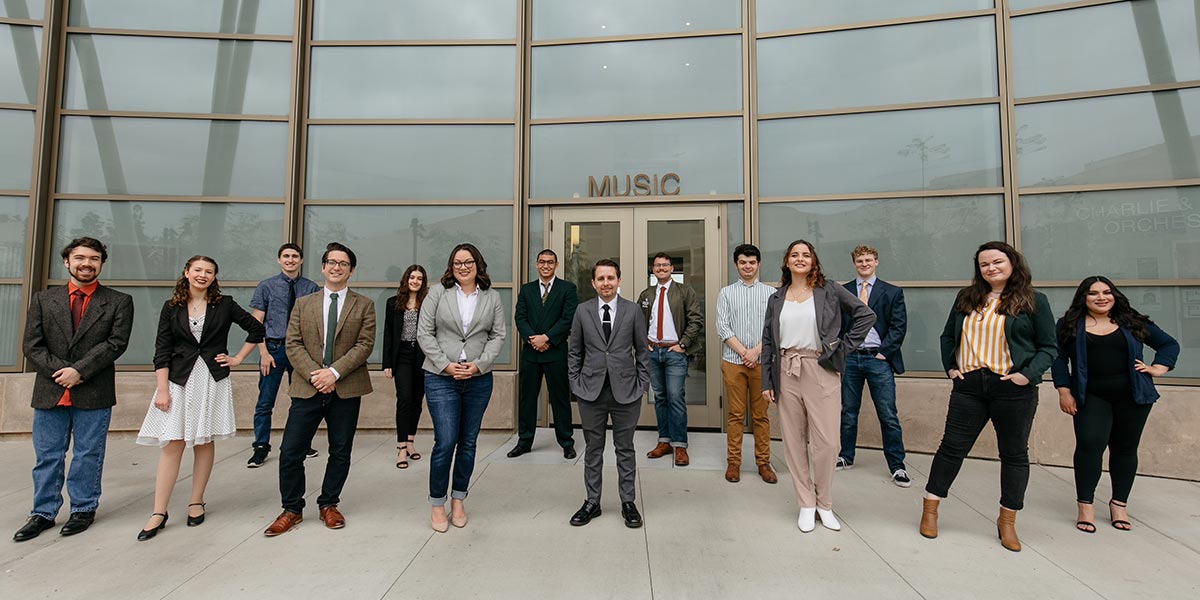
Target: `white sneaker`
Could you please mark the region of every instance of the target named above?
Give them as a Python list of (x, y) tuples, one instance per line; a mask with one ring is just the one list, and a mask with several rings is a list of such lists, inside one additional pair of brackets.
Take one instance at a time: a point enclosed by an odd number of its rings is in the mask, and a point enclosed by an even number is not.
[(839, 456), (836, 462), (835, 467), (835, 471), (849, 470), (853, 468), (853, 462), (849, 461), (843, 457)]
[(901, 468), (893, 472), (891, 478), (894, 484), (903, 488), (907, 488), (911, 486), (912, 482), (905, 469)]
[(835, 516), (832, 510), (828, 510), (817, 508), (815, 511), (820, 519), (823, 526), (834, 531), (840, 531), (841, 527), (839, 522)]
[(815, 518), (817, 509), (813, 508), (801, 508), (800, 511), (797, 524), (800, 531), (805, 533), (812, 532), (815, 528)]

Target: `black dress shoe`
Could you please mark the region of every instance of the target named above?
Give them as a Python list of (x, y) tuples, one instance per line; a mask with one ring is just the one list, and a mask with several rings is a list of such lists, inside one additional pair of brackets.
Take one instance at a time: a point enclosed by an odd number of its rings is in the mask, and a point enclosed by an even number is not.
[(601, 512), (600, 504), (587, 501), (585, 501), (580, 509), (571, 517), (570, 522), (571, 526), (582, 526), (588, 524), (591, 519), (600, 516)]
[(565, 447), (563, 450), (563, 454), (564, 458), (569, 460), (577, 458), (577, 453), (573, 446), (571, 447)]
[(643, 525), (643, 521), (635, 503), (631, 501), (626, 502), (622, 502), (622, 514), (626, 526), (630, 528), (639, 528)]
[(94, 522), (95, 512), (93, 511), (72, 512), (69, 518), (60, 531), (60, 535), (68, 536), (80, 533), (84, 531)]
[(137, 537), (137, 541), (146, 541), (156, 536), (159, 530), (164, 528), (168, 518), (168, 514), (164, 513), (152, 513), (152, 516), (161, 516), (162, 518), (159, 525), (148, 530), (141, 530)]
[(15, 542), (23, 542), (35, 538), (42, 532), (54, 526), (56, 522), (51, 519), (47, 519), (38, 515), (31, 515), (26, 523), (14, 534), (13, 538)]
[(527, 453), (531, 452), (531, 447), (521, 446), (523, 445), (518, 445), (513, 448), (507, 453), (507, 457), (511, 458), (515, 458)]

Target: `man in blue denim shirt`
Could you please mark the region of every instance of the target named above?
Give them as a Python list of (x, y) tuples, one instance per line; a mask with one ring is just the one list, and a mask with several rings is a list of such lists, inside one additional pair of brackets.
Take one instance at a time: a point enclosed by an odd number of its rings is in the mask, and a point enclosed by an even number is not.
[[(280, 248), (276, 258), (283, 272), (259, 283), (250, 302), (253, 316), (265, 325), (266, 339), (259, 345), (260, 369), (259, 394), (254, 413), (254, 452), (247, 465), (250, 469), (262, 466), (270, 450), (269, 440), (272, 414), (277, 395), (285, 370), (290, 378), (292, 369), (285, 352), (285, 340), (288, 321), (296, 299), (318, 291), (319, 287), (312, 281), (300, 275), (303, 256), (299, 244), (285, 243)], [(310, 448), (307, 453), (308, 458), (316, 457), (317, 451)]]

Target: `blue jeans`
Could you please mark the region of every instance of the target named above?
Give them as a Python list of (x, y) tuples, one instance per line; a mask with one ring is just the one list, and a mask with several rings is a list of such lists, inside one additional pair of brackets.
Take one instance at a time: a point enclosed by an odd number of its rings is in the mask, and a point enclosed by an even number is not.
[(654, 396), (656, 419), (660, 442), (669, 442), (672, 447), (687, 448), (687, 408), (685, 400), (685, 384), (687, 375), (688, 359), (685, 353), (671, 352), (664, 348), (651, 348), (649, 360), (649, 374)]
[(62, 493), (66, 453), (73, 441), (73, 456), (69, 473), (66, 477), (71, 512), (89, 512), (97, 510), (101, 487), (102, 472), (112, 408), (85, 410), (72, 407), (56, 407), (52, 409), (35, 409), (32, 428), (32, 439), (37, 460), (32, 472), (34, 487), (34, 502), (31, 514), (54, 520), (63, 503)]
[(848, 354), (841, 382), (842, 411), (841, 416), (841, 450), (839, 456), (853, 463), (858, 429), (858, 421), (862, 400), (862, 393), (864, 380), (869, 387), (881, 428), (883, 449), (890, 473), (904, 468), (905, 453), (901, 428), (897, 413), (894, 375), (888, 362), (869, 355)]
[(490, 400), (493, 386), (493, 377), (490, 372), (465, 380), (456, 380), (449, 376), (425, 372), (425, 393), (427, 408), (433, 424), (435, 437), (430, 459), (429, 500), (433, 506), (443, 506), (446, 502), (451, 476), (451, 465), (453, 461), (453, 483), (449, 497), (457, 499), (466, 498), (475, 463), (476, 446), (483, 416)]
[(255, 438), (253, 444), (254, 448), (263, 447), (269, 450), (272, 415), (276, 400), (277, 394), (285, 372), (291, 377), (292, 369), (287, 357), (284, 344), (280, 342), (267, 341), (266, 345), (269, 353), (275, 361), (275, 365), (266, 376), (261, 376), (258, 384), (259, 394), (255, 408), (253, 422)]

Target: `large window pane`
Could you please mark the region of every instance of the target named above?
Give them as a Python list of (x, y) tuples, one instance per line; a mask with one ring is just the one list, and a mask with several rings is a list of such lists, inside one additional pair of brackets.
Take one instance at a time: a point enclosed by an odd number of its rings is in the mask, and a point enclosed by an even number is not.
[[(54, 248), (61, 248), (74, 238), (86, 235), (98, 238), (109, 246), (109, 259), (104, 268), (103, 276), (112, 279), (150, 279), (173, 280), (179, 276), (187, 259), (194, 255), (206, 255), (216, 259), (220, 267), (219, 279), (228, 280), (259, 280), (277, 272), (276, 251), (282, 242), (283, 208), (280, 204), (98, 201), (82, 200), (59, 200), (54, 203)], [(67, 274), (60, 261), (52, 260), (52, 278), (66, 278)]]
[[(528, 216), (526, 221), (528, 230), (527, 259), (526, 279), (531, 279), (538, 275), (536, 268), (537, 253), (548, 247), (547, 243), (544, 237), (546, 213), (545, 207), (531, 205), (528, 209)], [(560, 263), (563, 258), (559, 257)]]
[(1022, 249), (1040, 279), (1075, 280), (1094, 274), (1103, 274), (1116, 279), (1200, 279), (1200, 187), (1137, 190), (1021, 196), (1020, 203)]
[(24, 272), (25, 249), (29, 206), (29, 201), (28, 197), (0, 196), (0, 278), (12, 278), (21, 277)]
[[(172, 296), (172, 288), (163, 286), (149, 287), (137, 287), (115, 286), (114, 289), (131, 295), (134, 303), (134, 323), (127, 350), (117, 361), (117, 365), (152, 365), (155, 348), (155, 341), (157, 326), (163, 305)], [(222, 294), (232, 297), (243, 309), (250, 311), (249, 303), (254, 291), (254, 287), (244, 287), (238, 288), (222, 286)], [(235, 324), (230, 328), (227, 348), (230, 354), (236, 354), (246, 340), (248, 334)], [(242, 365), (253, 366), (258, 365), (258, 350), (253, 350)], [(128, 401), (149, 404), (150, 397), (132, 399)]]
[(762, 196), (780, 196), (934, 189), (952, 189), (997, 187), (1001, 185), (1000, 133), (998, 108), (993, 105), (974, 106), (763, 121), (759, 123), (760, 187)]
[(21, 328), (20, 330), (21, 319), (26, 310), (21, 301), (21, 295), (22, 285), (0, 285), (0, 366), (12, 366), (16, 364), (17, 351), (20, 344)]
[(68, 46), (65, 107), (73, 109), (276, 115), (287, 115), (289, 110), (291, 47), (289, 43), (220, 40), (91, 35), (70, 35)]
[(1073, 0), (1009, 0), (1009, 10), (1014, 11), (1047, 6), (1070, 3)]
[(407, 0), (403, 3), (392, 0), (314, 0), (313, 37), (320, 40), (343, 40), (372, 39), (387, 40), (428, 39), (510, 39), (516, 37), (517, 10), (520, 3), (516, 0)]
[(741, 75), (741, 36), (722, 36), (701, 38), (558, 46), (534, 47), (532, 55), (532, 117), (539, 118), (723, 111), (740, 109), (742, 96)]
[(920, 371), (943, 372), (940, 350), (940, 337), (959, 288), (910, 288), (904, 288), (907, 322), (906, 336), (903, 345), (903, 354), (906, 370), (911, 372)]
[[(1200, 347), (1200, 287), (1136, 287), (1118, 285), (1119, 289), (1127, 298), (1134, 309), (1146, 315), (1168, 334), (1180, 343), (1182, 360), (1178, 361), (1176, 368), (1168, 373), (1165, 377), (1200, 377), (1200, 361), (1188, 360)], [(1076, 288), (1054, 288), (1039, 290), (1046, 293), (1057, 316), (1063, 315), (1069, 306)], [(1148, 346), (1145, 350), (1145, 362), (1152, 364), (1154, 351)]]
[[(743, 192), (742, 169), (742, 123), (740, 118), (707, 119), (534, 126), (531, 131), (531, 196), (535, 198), (558, 198), (587, 197), (589, 193), (589, 178), (594, 178), (598, 189), (607, 176), (610, 184), (605, 195), (656, 195), (653, 184), (643, 190), (628, 183), (639, 174), (647, 174), (647, 180), (662, 181), (656, 192), (669, 195), (677, 189), (680, 195), (739, 194)], [(666, 174), (677, 174), (677, 182), (670, 182)]]
[(862, 243), (875, 247), (880, 254), (879, 276), (885, 279), (901, 281), (966, 280), (973, 276), (973, 254), (980, 242), (1004, 238), (1004, 209), (1002, 196), (978, 196), (811, 202), (760, 204), (760, 238), (769, 277), (777, 280), (786, 246), (799, 237), (815, 244), (825, 274), (843, 282), (856, 276), (849, 253)]
[[(511, 206), (307, 206), (304, 215), (304, 244), (311, 256), (318, 257), (328, 242), (339, 241), (355, 250), (358, 262), (352, 281), (398, 282), (407, 266), (416, 263), (425, 267), (432, 282), (438, 280), (444, 272), (450, 251), (459, 243), (472, 243), (479, 249), (488, 265), (488, 274), (494, 282), (513, 281), (513, 219)], [(319, 260), (310, 260), (304, 266), (305, 274), (316, 281), (321, 278)]]
[(782, 0), (757, 0), (755, 9), (758, 32), (809, 28), (953, 12), (993, 8), (992, 0)]
[(34, 115), (33, 111), (11, 110), (0, 110), (0, 189), (9, 189), (22, 190), (30, 188), (30, 177), (32, 166), (34, 127)]
[(479, 46), (449, 47), (316, 47), (313, 52), (310, 118), (498, 118), (513, 119), (515, 111), (516, 48), (509, 46)]
[(1016, 97), (1022, 97), (1175, 82), (1200, 79), (1200, 44), (1198, 40), (1196, 3), (1186, 0), (1142, 0), (1025, 16), (1012, 19), (1012, 46)]
[(511, 199), (513, 194), (515, 127), (507, 125), (337, 126), (310, 126), (307, 162), (307, 197), (317, 199), (446, 199), (488, 200)]
[[(727, 251), (724, 257), (727, 271), (727, 284), (739, 280), (739, 275), (732, 254), (737, 245), (748, 242), (744, 232), (745, 217), (744, 213), (745, 206), (743, 202), (726, 204), (726, 218), (725, 223)], [(760, 266), (760, 278), (763, 273)]]
[(1041, 186), (1165, 180), (1200, 177), (1196, 136), (1200, 134), (1200, 88), (1177, 91), (1137, 94), (1017, 106), (1016, 113), (1019, 182), (1021, 186)]
[(195, 195), (210, 196), (283, 197), (284, 191), (288, 124), (280, 122), (217, 121), (170, 119), (86, 117), (63, 117), (62, 122), (62, 139), (59, 155), (59, 191), (66, 193)]
[(993, 17), (978, 18), (766, 39), (758, 41), (758, 108), (761, 113), (768, 113), (997, 96), (996, 45)]
[(183, 31), (286, 35), (292, 34), (294, 0), (104, 0), (70, 0), (68, 25), (79, 27)]
[(17, 19), (26, 19), (39, 20), (43, 19), (44, 7), (44, 0), (6, 0), (0, 3), (0, 17), (5, 17)]
[(642, 0), (608, 0), (601, 2), (590, 0), (535, 0), (532, 4), (532, 27), (534, 40), (667, 33), (737, 28), (741, 25), (741, 2), (737, 0), (656, 0), (649, 2)]
[(34, 27), (0, 24), (0, 102), (20, 104), (34, 104), (37, 100), (37, 85), (38, 81), (42, 31), (40, 27)]

